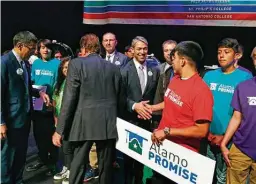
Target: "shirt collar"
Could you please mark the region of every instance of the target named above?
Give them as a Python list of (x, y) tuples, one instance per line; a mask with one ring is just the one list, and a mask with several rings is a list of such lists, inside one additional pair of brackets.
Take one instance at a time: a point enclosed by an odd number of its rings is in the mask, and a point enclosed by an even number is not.
[(17, 51), (16, 53), (14, 49), (12, 49), (12, 51), (14, 55), (20, 64), (22, 60), (21, 58), (18, 54)]
[(133, 59), (135, 66), (137, 69), (141, 66), (143, 66), (143, 68), (146, 68), (146, 62), (148, 61), (146, 61), (142, 64), (140, 64), (134, 57)]
[(107, 52), (106, 57), (110, 56), (111, 57), (113, 57), (115, 54), (115, 50), (113, 53), (109, 54)]

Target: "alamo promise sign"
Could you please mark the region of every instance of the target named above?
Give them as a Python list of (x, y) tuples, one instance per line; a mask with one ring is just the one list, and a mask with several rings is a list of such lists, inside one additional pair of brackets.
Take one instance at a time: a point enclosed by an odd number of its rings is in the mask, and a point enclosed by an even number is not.
[(118, 118), (117, 121), (117, 127), (119, 139), (118, 140), (116, 146), (117, 149), (133, 158), (163, 175), (172, 180), (178, 183), (183, 184), (212, 184), (213, 175), (215, 166), (215, 161), (212, 160), (197, 153), (183, 147), (170, 141), (166, 140), (159, 147), (151, 143), (151, 132), (147, 131)]

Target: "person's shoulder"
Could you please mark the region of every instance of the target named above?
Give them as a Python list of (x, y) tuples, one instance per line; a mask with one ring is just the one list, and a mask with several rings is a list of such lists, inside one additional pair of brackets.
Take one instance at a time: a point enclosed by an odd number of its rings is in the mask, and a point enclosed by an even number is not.
[(196, 86), (195, 90), (196, 88), (195, 92), (196, 91), (199, 93), (204, 93), (201, 91), (206, 91), (210, 92), (210, 90), (206, 82), (198, 75), (194, 78), (194, 85)]
[(237, 69), (241, 70), (250, 74), (252, 74), (252, 72), (246, 68), (241, 66), (240, 67), (239, 65)]
[(116, 55), (123, 58), (127, 58), (127, 56), (120, 52), (116, 52)]
[(1, 64), (7, 64), (8, 62), (9, 60), (10, 62), (11, 54), (10, 52), (12, 51), (9, 52), (1, 56)]
[(37, 58), (33, 63), (32, 66), (36, 66), (44, 62), (42, 60), (41, 58)]
[(220, 75), (221, 73), (221, 69), (219, 68), (220, 69), (211, 70), (206, 72), (205, 75), (205, 76), (209, 77), (217, 75)]
[(134, 64), (133, 60), (132, 60), (128, 62), (125, 66), (120, 69), (124, 71), (131, 70), (129, 69), (133, 66), (131, 65), (135, 65)]
[[(245, 89), (245, 87), (250, 86), (252, 86), (253, 82), (254, 84), (256, 80), (256, 77), (255, 77), (248, 79), (239, 83), (237, 86), (237, 88), (241, 89)], [(247, 91), (247, 88), (246, 89)]]
[(251, 76), (252, 78), (252, 73), (248, 70), (249, 71), (245, 71), (248, 69), (244, 70), (246, 68), (242, 69), (239, 67), (236, 69), (236, 75), (246, 77)]

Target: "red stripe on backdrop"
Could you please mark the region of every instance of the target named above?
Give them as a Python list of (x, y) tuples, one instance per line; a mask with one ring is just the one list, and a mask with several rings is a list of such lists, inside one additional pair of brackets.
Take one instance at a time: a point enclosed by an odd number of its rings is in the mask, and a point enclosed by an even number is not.
[(93, 14), (89, 13), (84, 13), (83, 16), (84, 19), (105, 19), (110, 18), (137, 19), (178, 19), (197, 20), (256, 20), (256, 14), (254, 13), (242, 14), (236, 13), (238, 14), (232, 13), (234, 14), (228, 13), (124, 13), (108, 12), (106, 13)]

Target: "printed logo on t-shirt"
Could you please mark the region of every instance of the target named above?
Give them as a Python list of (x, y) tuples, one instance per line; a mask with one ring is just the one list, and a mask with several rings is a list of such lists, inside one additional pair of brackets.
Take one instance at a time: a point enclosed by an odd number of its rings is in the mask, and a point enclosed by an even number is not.
[(35, 74), (38, 75), (52, 76), (54, 76), (54, 73), (52, 71), (48, 70), (35, 70)]
[(256, 97), (247, 97), (248, 99), (248, 104), (251, 106), (256, 106)]
[(40, 71), (42, 70), (35, 70), (35, 73), (36, 75), (40, 75)]
[(216, 90), (218, 84), (216, 83), (210, 83), (210, 90)]
[(210, 83), (210, 90), (215, 91), (217, 90), (218, 91), (226, 93), (232, 93), (233, 95), (234, 91), (234, 87), (232, 86), (221, 84), (220, 85), (217, 83)]
[(234, 91), (234, 87), (232, 86), (222, 84), (218, 87), (218, 91), (228, 93), (232, 93), (233, 95)]
[(181, 100), (181, 97), (178, 95), (172, 90), (168, 88), (165, 93), (165, 97), (169, 98), (170, 100), (181, 107), (182, 107), (183, 103)]

